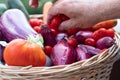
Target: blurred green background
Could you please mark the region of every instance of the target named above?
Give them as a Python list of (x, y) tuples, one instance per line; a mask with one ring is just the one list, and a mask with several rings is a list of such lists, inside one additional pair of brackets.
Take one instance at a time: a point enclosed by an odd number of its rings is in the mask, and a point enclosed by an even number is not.
[(39, 7), (37, 8), (31, 8), (29, 5), (29, 0), (0, 0), (0, 14), (1, 14), (6, 10), (12, 8), (16, 8), (21, 9), (24, 13), (28, 15), (29, 13), (29, 15), (32, 14), (42, 14), (44, 4), (46, 3), (44, 2), (52, 1), (50, 2), (54, 2), (54, 0), (40, 0), (39, 5)]

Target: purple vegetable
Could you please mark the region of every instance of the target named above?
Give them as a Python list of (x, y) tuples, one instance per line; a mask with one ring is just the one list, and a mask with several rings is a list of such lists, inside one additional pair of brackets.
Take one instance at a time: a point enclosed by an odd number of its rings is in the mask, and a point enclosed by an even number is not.
[(77, 57), (77, 61), (84, 60), (90, 58), (92, 56), (85, 47), (83, 47), (79, 45), (76, 47)]
[(5, 63), (3, 56), (3, 53), (5, 48), (7, 44), (6, 41), (0, 41), (0, 61), (3, 63)]
[(84, 60), (89, 58), (100, 53), (100, 49), (96, 48), (92, 46), (81, 44), (80, 44), (76, 47), (77, 57), (77, 61)]
[(0, 31), (0, 42), (2, 39), (2, 33)]
[(100, 38), (96, 43), (96, 45), (99, 49), (103, 49), (111, 47), (115, 42), (115, 40), (113, 38), (109, 37), (102, 37), (104, 38)]
[(74, 49), (72, 49), (74, 48), (70, 46), (66, 41), (62, 40), (63, 41), (59, 41), (53, 48), (52, 55), (51, 53), (51, 58), (53, 62), (54, 65), (61, 65), (70, 64), (74, 62), (75, 62), (76, 57), (76, 53)]
[(42, 35), (44, 40), (44, 44), (45, 46), (48, 45), (53, 47), (57, 42), (55, 38), (57, 37), (52, 33), (52, 32), (50, 28), (45, 25), (42, 25), (41, 28), (41, 35)]
[(69, 36), (65, 33), (58, 33), (56, 37), (56, 41), (60, 41), (68, 37)]
[(86, 45), (77, 45), (82, 48), (86, 48), (87, 52), (93, 55), (96, 55), (100, 53), (100, 49), (96, 48), (92, 46)]
[(92, 33), (94, 32), (88, 31), (80, 31), (76, 33), (75, 36), (75, 37), (79, 43), (84, 43), (85, 39), (88, 38), (92, 37)]
[(26, 18), (26, 17), (22, 11), (18, 9), (10, 9), (6, 11), (5, 11), (1, 17), (0, 22), (1, 20), (1, 27), (0, 25), (1, 30), (4, 35), (8, 40), (9, 41), (10, 41), (17, 38), (27, 39), (27, 36), (30, 35), (36, 35), (37, 33), (37, 32), (33, 30), (31, 26), (29, 24)]

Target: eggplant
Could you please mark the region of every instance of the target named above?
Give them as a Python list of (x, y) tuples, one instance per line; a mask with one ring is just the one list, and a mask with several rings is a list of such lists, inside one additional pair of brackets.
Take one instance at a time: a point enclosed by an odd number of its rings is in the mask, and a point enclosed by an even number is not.
[(0, 63), (1, 61), (4, 65), (5, 63), (3, 55), (4, 50), (7, 45), (7, 42), (5, 41), (0, 41)]
[(0, 28), (2, 32), (7, 39), (9, 41), (10, 41), (17, 38), (27, 39), (27, 36), (30, 35), (37, 35), (37, 32), (32, 28), (28, 22), (26, 17), (22, 11), (18, 9), (8, 9), (10, 10), (6, 10), (2, 15), (0, 19)]

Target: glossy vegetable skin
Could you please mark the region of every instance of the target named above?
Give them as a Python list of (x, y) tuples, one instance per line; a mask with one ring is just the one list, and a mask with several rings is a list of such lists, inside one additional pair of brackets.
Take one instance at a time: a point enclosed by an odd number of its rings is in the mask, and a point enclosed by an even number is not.
[(74, 62), (75, 62), (76, 57), (76, 53), (74, 49), (72, 49), (74, 48), (70, 46), (66, 41), (62, 40), (63, 41), (59, 41), (53, 48), (53, 50), (51, 54), (51, 58), (53, 62), (54, 65), (61, 65), (70, 64)]
[(31, 26), (29, 24), (24, 14), (21, 10), (17, 9), (10, 9), (6, 11), (5, 11), (3, 15), (2, 15), (0, 20), (1, 22), (1, 27), (0, 25), (1, 30), (4, 35), (8, 40), (9, 41), (10, 41), (17, 38), (27, 39), (27, 36), (30, 35), (36, 35), (37, 33), (37, 32), (33, 30)]
[(29, 40), (19, 39), (15, 39), (13, 40), (9, 43), (8, 44), (5, 49), (4, 52), (4, 59), (7, 64), (13, 66), (30, 66), (28, 65), (37, 66), (45, 66), (46, 62), (46, 56), (42, 48), (37, 44)]

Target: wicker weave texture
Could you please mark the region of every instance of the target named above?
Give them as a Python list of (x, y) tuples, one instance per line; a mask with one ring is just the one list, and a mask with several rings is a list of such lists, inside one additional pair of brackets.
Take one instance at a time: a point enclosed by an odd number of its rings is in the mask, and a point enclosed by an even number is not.
[(111, 70), (115, 61), (119, 58), (120, 46), (120, 36), (116, 33), (115, 39), (116, 43), (111, 47), (100, 54), (96, 55), (89, 59), (73, 63), (74, 64), (66, 65), (57, 66), (47, 67), (34, 67), (30, 66), (22, 67), (12, 66), (8, 66), (0, 65), (0, 80), (109, 80), (109, 75), (110, 77)]

